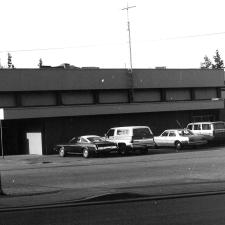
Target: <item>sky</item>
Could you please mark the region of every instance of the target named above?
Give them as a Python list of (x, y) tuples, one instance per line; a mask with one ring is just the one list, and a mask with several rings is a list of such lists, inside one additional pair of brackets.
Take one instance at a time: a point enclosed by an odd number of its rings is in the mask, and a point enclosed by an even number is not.
[(199, 68), (206, 54), (212, 61), (217, 48), (223, 60), (225, 60), (225, 0), (132, 0), (128, 1), (118, 0), (0, 0), (0, 19), (1, 23), (0, 44), (0, 62), (3, 67), (7, 67), (7, 56), (9, 52), (12, 56), (12, 62), (16, 68), (37, 68), (40, 57), (44, 65), (55, 66), (66, 63), (79, 67), (124, 68), (130, 68), (130, 60), (127, 21), (127, 11), (122, 9), (128, 6), (136, 6), (129, 10), (129, 16), (131, 36), (132, 68), (153, 68), (157, 67), (176, 68)]

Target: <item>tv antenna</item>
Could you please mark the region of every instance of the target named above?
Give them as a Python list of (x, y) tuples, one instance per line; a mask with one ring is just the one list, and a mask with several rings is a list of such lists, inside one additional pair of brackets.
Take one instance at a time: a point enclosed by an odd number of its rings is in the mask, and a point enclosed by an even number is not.
[(132, 74), (132, 68), (133, 70), (132, 63), (132, 56), (131, 41), (131, 35), (130, 28), (129, 13), (129, 9), (136, 7), (137, 6), (128, 6), (128, 4), (127, 2), (127, 7), (126, 7), (121, 10), (127, 10), (127, 19), (128, 31), (129, 45), (129, 49), (130, 63), (130, 69)]

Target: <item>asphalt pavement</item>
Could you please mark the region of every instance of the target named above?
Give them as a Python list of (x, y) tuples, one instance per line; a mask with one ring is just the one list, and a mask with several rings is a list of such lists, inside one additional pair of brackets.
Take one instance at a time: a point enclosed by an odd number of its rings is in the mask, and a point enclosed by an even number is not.
[(39, 207), (64, 204), (73, 204), (87, 201), (117, 200), (121, 198), (149, 198), (153, 199), (178, 197), (180, 195), (198, 195), (213, 194), (217, 192), (223, 193), (225, 189), (225, 168), (223, 164), (225, 157), (225, 147), (221, 146), (210, 149), (200, 149), (196, 151), (188, 150), (180, 152), (171, 149), (153, 150), (146, 155), (138, 155), (121, 157), (116, 155), (115, 156), (85, 159), (79, 156), (75, 156), (62, 158), (57, 155), (40, 156), (34, 155), (28, 155), (6, 156), (0, 159), (1, 187), (3, 194), (0, 195), (0, 211), (17, 209), (23, 207)]

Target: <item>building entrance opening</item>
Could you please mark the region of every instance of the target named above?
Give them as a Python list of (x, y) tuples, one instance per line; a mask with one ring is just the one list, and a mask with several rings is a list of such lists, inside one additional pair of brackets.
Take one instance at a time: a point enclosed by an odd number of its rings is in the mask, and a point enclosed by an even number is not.
[(42, 133), (40, 132), (28, 132), (30, 133), (26, 133), (26, 137), (28, 142), (28, 154), (33, 154), (40, 155), (44, 154), (42, 152)]

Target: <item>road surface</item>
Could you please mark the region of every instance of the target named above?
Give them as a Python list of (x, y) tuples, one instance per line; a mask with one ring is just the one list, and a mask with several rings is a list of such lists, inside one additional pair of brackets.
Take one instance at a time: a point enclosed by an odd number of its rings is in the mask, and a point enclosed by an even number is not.
[[(220, 194), (207, 196), (201, 194), (208, 193), (224, 192), (225, 188), (225, 147), (215, 147), (210, 149), (186, 150), (178, 153), (171, 149), (151, 150), (148, 155), (138, 155), (122, 157), (114, 156), (85, 159), (77, 156), (65, 158), (49, 157), (49, 163), (27, 164), (17, 168), (2, 169), (2, 186), (6, 196), (0, 198), (0, 211), (2, 224), (15, 224), (16, 220), (20, 224), (127, 224), (224, 224), (216, 222), (224, 221), (224, 196)], [(144, 201), (99, 205), (74, 206), (77, 200), (89, 199), (104, 195), (118, 193), (122, 196), (140, 196)], [(200, 194), (192, 198), (167, 198), (173, 194), (183, 195), (184, 194), (195, 193)], [(35, 206), (38, 205), (47, 205), (51, 208), (20, 210), (24, 206)], [(157, 196), (166, 196), (165, 200), (157, 199)], [(59, 203), (65, 203), (62, 207), (54, 207)], [(64, 207), (67, 203), (71, 206)], [(13, 206), (15, 210), (9, 210)]]
[(106, 224), (111, 225), (176, 225), (197, 225), (220, 225), (225, 224), (225, 195), (212, 195), (210, 196), (185, 198), (145, 201), (136, 201), (117, 203), (77, 205), (73, 206), (39, 209), (34, 209), (30, 210), (2, 212), (0, 214), (0, 224), (5, 225), (21, 224), (22, 225), (54, 225), (102, 225)]

